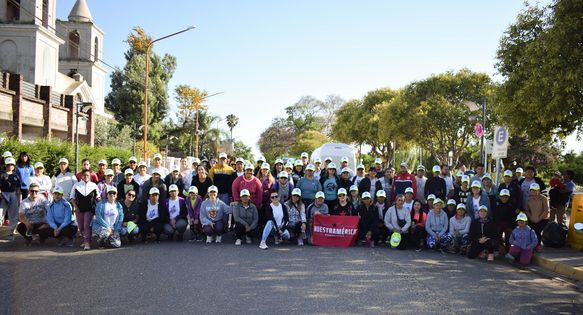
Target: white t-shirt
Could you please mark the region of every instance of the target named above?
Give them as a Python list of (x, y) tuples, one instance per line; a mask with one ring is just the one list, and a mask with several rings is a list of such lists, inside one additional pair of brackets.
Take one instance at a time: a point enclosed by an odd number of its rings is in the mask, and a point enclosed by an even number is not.
[(146, 217), (147, 217), (147, 221), (151, 221), (159, 217), (158, 208), (158, 204), (151, 204), (150, 200), (149, 202), (148, 200), (148, 207)]
[(169, 204), (168, 203), (168, 208), (170, 219), (175, 219), (180, 213), (180, 209), (179, 200), (178, 198), (174, 200), (170, 199), (168, 200)]
[(151, 178), (151, 175), (147, 174), (143, 175), (143, 176), (138, 173), (139, 174), (134, 175), (134, 181), (140, 185), (141, 186), (142, 186), (144, 182)]
[(112, 204), (106, 201), (105, 205), (104, 214), (104, 218), (105, 222), (107, 222), (108, 227), (113, 228), (114, 225), (119, 215), (117, 208), (116, 203)]
[(375, 196), (376, 190), (376, 183), (378, 179), (374, 178), (376, 179), (371, 180), (370, 191), (371, 196)]
[(478, 213), (477, 212), (478, 208), (479, 210), (480, 204), (480, 196), (476, 197), (472, 197), (473, 200), (474, 212)]
[(414, 200), (412, 200), (409, 202), (405, 201), (403, 205), (403, 208), (407, 209), (410, 213), (412, 211), (413, 203), (414, 205)]
[(272, 203), (271, 202), (271, 206), (273, 210), (273, 215), (276, 223), (278, 227), (281, 227), (283, 222), (283, 216), (284, 216), (283, 212), (283, 208), (281, 203), (280, 203), (276, 206)]

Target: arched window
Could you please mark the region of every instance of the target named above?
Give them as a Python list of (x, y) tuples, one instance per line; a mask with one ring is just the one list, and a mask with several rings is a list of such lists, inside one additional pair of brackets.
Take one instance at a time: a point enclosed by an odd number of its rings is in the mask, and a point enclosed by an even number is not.
[(96, 36), (94, 42), (94, 61), (97, 62), (99, 61), (99, 40)]
[(69, 58), (74, 59), (79, 58), (80, 44), (80, 36), (78, 32), (77, 31), (73, 31), (69, 33), (69, 42), (68, 46), (69, 54)]
[(6, 9), (6, 21), (9, 22), (15, 22), (20, 20), (20, 0), (7, 0)]
[(43, 0), (42, 9), (42, 24), (44, 27), (48, 27), (49, 23), (49, 0)]

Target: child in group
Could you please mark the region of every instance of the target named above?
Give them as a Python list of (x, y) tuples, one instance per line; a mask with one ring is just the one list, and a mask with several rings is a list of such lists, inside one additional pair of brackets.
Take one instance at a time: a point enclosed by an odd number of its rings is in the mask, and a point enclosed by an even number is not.
[(518, 225), (512, 232), (509, 241), (511, 245), (509, 252), (506, 257), (518, 261), (525, 266), (530, 264), (532, 257), (534, 248), (536, 247), (538, 243), (536, 234), (532, 228), (528, 226), (527, 222), (528, 220), (526, 214), (521, 212), (518, 215), (516, 220)]
[(453, 199), (449, 199), (447, 202), (447, 207), (444, 209), (448, 217), (449, 220), (457, 214), (457, 205), (455, 200)]

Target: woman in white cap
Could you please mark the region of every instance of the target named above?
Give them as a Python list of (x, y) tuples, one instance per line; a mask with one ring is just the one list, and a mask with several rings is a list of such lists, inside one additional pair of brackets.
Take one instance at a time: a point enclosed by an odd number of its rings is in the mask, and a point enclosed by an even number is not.
[(470, 197), (472, 192), (470, 186), (470, 177), (467, 175), (462, 175), (461, 179), (461, 183), (459, 187), (457, 186), (448, 194), (448, 198), (450, 199), (454, 199), (456, 202), (456, 204), (462, 203), (466, 204), (467, 199)]
[(115, 187), (117, 187), (117, 184), (123, 181), (124, 177), (124, 173), (121, 169), (121, 160), (117, 158), (112, 159), (111, 168), (113, 170), (114, 174), (113, 182)]
[(404, 197), (404, 202), (403, 207), (409, 211), (411, 211), (413, 207), (415, 192), (413, 188), (409, 187), (408, 186), (405, 190)]
[(278, 179), (272, 187), (271, 192), (277, 192), (280, 200), (280, 202), (286, 202), (290, 199), (292, 190), (294, 189), (294, 185), (293, 184), (289, 182), (289, 175), (286, 171), (283, 171), (278, 175)]
[(0, 226), (2, 226), (7, 213), (10, 220), (9, 240), (13, 240), (14, 238), (13, 232), (16, 227), (18, 220), (19, 194), (21, 185), (20, 178), (16, 170), (15, 161), (14, 157), (6, 157), (4, 161), (4, 171), (0, 173)]
[(516, 220), (518, 226), (513, 230), (509, 240), (511, 246), (506, 258), (515, 259), (525, 266), (530, 264), (533, 254), (533, 250), (538, 244), (538, 239), (533, 229), (528, 226), (527, 214), (520, 212), (517, 217)]
[(165, 177), (164, 182), (167, 187), (169, 187), (172, 185), (176, 185), (178, 188), (179, 192), (179, 196), (183, 197), (183, 193), (186, 187), (179, 168), (178, 167), (174, 167), (170, 173)]
[[(112, 169), (107, 169), (104, 174), (104, 179), (97, 185), (98, 187), (99, 192), (101, 200), (103, 200), (107, 199), (108, 189), (108, 188), (113, 187), (115, 188), (116, 186), (113, 181), (114, 175), (115, 175)], [(117, 193), (116, 196), (117, 198)]]
[(293, 184), (297, 184), (302, 177), (304, 177), (304, 166), (301, 160), (300, 161), (299, 159), (294, 162), (294, 167), (291, 175), (293, 180)]
[(306, 207), (314, 201), (315, 195), (318, 191), (322, 191), (322, 187), (320, 182), (314, 176), (315, 166), (311, 164), (306, 166), (305, 172), (305, 176), (300, 179), (295, 188), (299, 188), (302, 194), (302, 201)]
[(200, 209), (200, 221), (203, 227), (203, 229), (207, 237), (205, 243), (210, 244), (213, 240), (213, 236), (216, 236), (215, 241), (217, 243), (222, 243), (222, 235), (225, 229), (226, 224), (225, 219), (230, 212), (230, 207), (218, 198), (218, 188), (214, 185), (208, 188), (208, 199), (203, 202)]
[(69, 247), (73, 247), (76, 233), (78, 228), (75, 221), (73, 219), (73, 213), (71, 204), (63, 197), (64, 191), (62, 187), (56, 186), (53, 190), (53, 201), (49, 206), (47, 214), (47, 222), (52, 230), (53, 231), (53, 235), (58, 241), (57, 245), (60, 246), (64, 245), (64, 239), (66, 238), (70, 240), (65, 244)]
[[(127, 237), (128, 242), (132, 242), (139, 234), (140, 215), (140, 211), (137, 199), (138, 194), (135, 190), (131, 189), (126, 191), (124, 195), (123, 200), (118, 199), (122, 206), (123, 212), (124, 214), (121, 232), (121, 237)], [(120, 190), (118, 188), (118, 195), (120, 194)], [(126, 172), (131, 169), (127, 168)]]
[(153, 175), (154, 171), (157, 171), (161, 178), (163, 179), (169, 174), (169, 170), (166, 167), (162, 166), (162, 155), (159, 153), (155, 153), (152, 160), (152, 166), (148, 169), (148, 173)]
[(145, 204), (149, 196), (144, 193), (151, 191), (149, 190), (152, 188), (157, 188), (159, 196), (160, 201), (166, 200), (167, 196), (167, 187), (161, 177), (161, 175), (157, 169), (154, 169), (152, 175), (151, 173), (151, 178), (144, 182), (141, 188), (142, 191), (140, 203)]
[(158, 188), (153, 187), (148, 190), (148, 199), (141, 205), (140, 214), (140, 223), (139, 227), (142, 238), (142, 242), (146, 242), (149, 233), (154, 233), (156, 237), (156, 242), (160, 242), (160, 236), (164, 230), (164, 226), (168, 221), (168, 214), (167, 210), (160, 201), (160, 192)]
[(471, 242), (467, 256), (471, 259), (478, 257), (482, 258), (486, 257), (485, 252), (487, 252), (487, 261), (491, 263), (494, 259), (494, 250), (496, 246), (496, 238), (497, 230), (495, 225), (488, 215), (488, 208), (483, 205), (479, 207), (478, 213), (478, 217), (472, 221), (469, 234)]
[(238, 202), (240, 201), (240, 192), (245, 189), (250, 193), (251, 202), (254, 204), (257, 209), (260, 209), (262, 205), (263, 195), (263, 187), (261, 182), (258, 178), (253, 175), (254, 167), (251, 163), (247, 163), (244, 167), (244, 174), (236, 178), (231, 185), (233, 201)]
[(263, 227), (266, 221), (265, 216), (265, 207), (271, 202), (269, 201), (271, 190), (276, 181), (270, 170), (270, 165), (267, 163), (263, 163), (259, 174), (258, 178), (262, 185), (262, 193), (261, 206), (257, 208), (259, 216), (259, 226)]
[(98, 169), (96, 173), (97, 176), (99, 180), (99, 182), (102, 182), (105, 178), (105, 173), (108, 168), (108, 164), (106, 160), (102, 159), (98, 161)]
[(472, 220), (476, 219), (478, 216), (478, 211), (480, 206), (484, 206), (488, 209), (487, 213), (490, 218), (492, 215), (489, 210), (491, 209), (490, 200), (488, 196), (482, 189), (482, 183), (476, 180), (472, 182), (471, 188), (471, 192), (470, 196), (466, 199), (466, 207), (467, 213)]
[(359, 164), (356, 169), (356, 173), (352, 178), (352, 184), (358, 186), (361, 180), (366, 177), (364, 170), (365, 168), (363, 164)]
[[(236, 238), (235, 245), (240, 246), (242, 243), (243, 236), (245, 239), (247, 244), (252, 244), (252, 237), (257, 237), (259, 234), (258, 224), (259, 220), (258, 211), (257, 207), (251, 202), (251, 193), (246, 189), (242, 189), (239, 193), (238, 202), (234, 202), (231, 206), (231, 209), (235, 223), (235, 234)], [(253, 171), (253, 167), (251, 164), (251, 172)]]
[(30, 178), (30, 182), (36, 182), (39, 186), (39, 193), (50, 202), (52, 199), (52, 182), (49, 176), (44, 174), (44, 166), (42, 162), (36, 162), (34, 166), (35, 168), (35, 175)]
[(135, 156), (131, 156), (128, 160), (127, 164), (123, 169), (122, 167), (122, 172), (124, 172), (124, 175), (127, 169), (131, 169), (135, 174), (138, 173), (138, 162), (136, 157)]
[(385, 215), (390, 206), (389, 202), (386, 197), (386, 192), (382, 189), (376, 192), (375, 198), (374, 205), (377, 210), (378, 216), (378, 222), (379, 226), (378, 233), (378, 242), (377, 244), (381, 243), (386, 240), (389, 235), (389, 231), (385, 225), (384, 222)]
[(434, 165), (432, 169), (432, 176), (429, 178), (427, 180), (424, 187), (424, 195), (427, 196), (430, 194), (435, 194), (436, 198), (445, 199), (447, 194), (446, 181), (440, 176), (441, 172), (441, 167), (438, 165)]
[(356, 212), (356, 210), (360, 204), (360, 198), (358, 186), (355, 184), (351, 186), (349, 192), (349, 201), (352, 205), (355, 210)]
[[(137, 172), (134, 172), (134, 174), (133, 179), (141, 186), (142, 186), (144, 182), (151, 178), (151, 175), (147, 173), (147, 166), (145, 162), (141, 160), (138, 165)], [(147, 192), (148, 191), (144, 192), (147, 193)]]
[(527, 214), (529, 221), (529, 225), (535, 232), (537, 236), (538, 240), (538, 244), (535, 249), (537, 252), (541, 252), (542, 250), (541, 242), (542, 232), (544, 228), (547, 224), (549, 220), (549, 203), (547, 197), (543, 196), (540, 191), (541, 189), (540, 185), (536, 183), (532, 183), (529, 188), (530, 188), (530, 194), (528, 199), (525, 205), (525, 213)]
[(321, 176), (322, 168), (321, 169), (322, 164), (322, 160), (320, 158), (316, 158), (315, 160), (314, 158), (314, 164), (315, 168), (314, 175), (315, 179), (319, 180)]
[(379, 239), (378, 238), (379, 221), (377, 209), (374, 207), (370, 192), (366, 191), (361, 195), (362, 201), (358, 208), (357, 207), (357, 212), (360, 218), (358, 231), (359, 233), (359, 239), (365, 247), (374, 247), (375, 240)]
[(514, 179), (512, 170), (505, 170), (503, 174), (503, 182), (499, 184), (498, 191), (500, 192), (504, 189), (508, 189), (510, 196), (510, 201), (518, 208), (522, 209), (522, 198), (520, 186), (518, 184)]
[(69, 167), (69, 161), (64, 157), (58, 160), (59, 164), (58, 169), (55, 173), (52, 178), (52, 183), (53, 187), (60, 186), (63, 190), (64, 196), (68, 197), (74, 184), (78, 181), (75, 176), (71, 171)]
[(466, 211), (465, 204), (461, 203), (456, 206), (456, 212), (455, 216), (451, 217), (449, 221), (448, 244), (447, 248), (450, 253), (460, 253), (463, 255), (467, 255), (467, 248), (470, 243), (469, 233), (470, 231), (471, 219), (466, 215)]
[(188, 214), (189, 226), (191, 233), (191, 237), (188, 242), (200, 241), (199, 242), (203, 240), (203, 231), (202, 226), (200, 223), (200, 208), (203, 201), (200, 195), (196, 186), (190, 186), (187, 193), (187, 197), (185, 198), (185, 202)]
[(311, 231), (313, 224), (313, 217), (316, 215), (329, 215), (329, 209), (325, 202), (325, 196), (323, 192), (320, 191), (316, 193), (315, 198), (313, 203), (309, 205), (306, 209), (306, 215), (308, 223), (307, 236), (311, 244)]
[(302, 191), (298, 188), (294, 188), (291, 199), (285, 203), (288, 209), (289, 221), (288, 225), (291, 236), (289, 237), (297, 239), (298, 246), (303, 246), (306, 236), (307, 220), (306, 215), (305, 206), (301, 199)]
[(496, 186), (493, 182), (491, 175), (487, 172), (482, 178), (482, 190), (488, 195), (490, 202), (490, 206), (495, 206), (498, 198), (498, 190)]
[(81, 172), (82, 176), (80, 181), (73, 186), (70, 197), (71, 202), (75, 211), (76, 219), (79, 229), (84, 239), (82, 246), (85, 250), (89, 250), (91, 241), (91, 222), (95, 209), (96, 204), (100, 199), (98, 188), (96, 184), (91, 181), (91, 171), (87, 169), (83, 169)]
[(126, 197), (127, 192), (132, 191), (134, 191), (138, 196), (140, 192), (140, 186), (134, 179), (134, 174), (131, 168), (127, 168), (124, 172), (124, 177), (123, 181), (119, 182), (117, 185), (118, 196), (118, 200), (121, 201), (125, 199)]
[(207, 198), (208, 188), (213, 185), (213, 181), (211, 179), (208, 175), (207, 171), (203, 165), (199, 165), (196, 169), (196, 175), (192, 178), (191, 185), (196, 187), (199, 195), (203, 200)]
[(398, 195), (395, 199), (395, 204), (387, 210), (383, 219), (385, 227), (388, 229), (389, 233), (400, 233), (401, 237), (401, 240), (399, 244), (396, 248), (401, 250), (405, 250), (409, 241), (409, 230), (411, 226), (411, 218), (410, 211), (403, 207), (404, 201), (404, 195)]
[(426, 220), (425, 227), (427, 234), (427, 238), (426, 242), (429, 249), (439, 249), (442, 251), (447, 248), (447, 233), (449, 225), (447, 214), (442, 210), (443, 205), (443, 201), (437, 197), (433, 202), (433, 209), (429, 211), (428, 215)]
[(273, 164), (273, 169), (271, 172), (272, 176), (275, 178), (277, 178), (279, 174), (283, 171), (284, 171), (284, 164), (282, 159), (276, 159), (274, 165)]
[(107, 191), (107, 197), (99, 202), (96, 207), (95, 214), (95, 218), (93, 222), (93, 229), (97, 237), (97, 242), (99, 247), (102, 248), (106, 247), (117, 248), (121, 247), (121, 240), (120, 238), (124, 214), (121, 204), (117, 202), (117, 189), (112, 186), (108, 186)]
[(348, 199), (348, 191), (344, 188), (340, 188), (337, 193), (338, 197), (338, 203), (328, 212), (332, 215), (348, 216), (352, 216), (356, 215), (356, 209), (353, 205)]
[(165, 207), (168, 212), (168, 222), (164, 226), (164, 232), (168, 237), (169, 241), (174, 238), (174, 234), (177, 234), (177, 240), (182, 242), (184, 233), (186, 230), (188, 224), (187, 219), (187, 210), (185, 202), (183, 198), (178, 195), (179, 191), (179, 187), (177, 185), (171, 184), (168, 189), (169, 198), (167, 198), (164, 202)]
[(325, 201), (328, 206), (328, 208), (332, 208), (335, 204), (337, 200), (337, 191), (340, 186), (340, 184), (335, 163), (330, 162), (327, 166), (326, 170), (326, 174), (323, 174), (320, 179), (320, 182), (322, 186), (322, 190), (325, 195)]
[(352, 184), (350, 173), (351, 170), (348, 168), (346, 167), (342, 169), (341, 172), (339, 179), (339, 188), (349, 189)]
[(266, 208), (267, 212), (266, 213), (267, 221), (264, 228), (259, 248), (264, 249), (268, 248), (266, 241), (270, 235), (274, 235), (274, 241), (275, 245), (279, 245), (282, 239), (285, 240), (290, 240), (290, 234), (287, 227), (289, 220), (289, 215), (287, 205), (280, 203), (278, 193), (274, 191), (270, 194), (271, 204)]
[(288, 175), (288, 180), (291, 185), (295, 185), (296, 183), (293, 178), (292, 173), (293, 175), (293, 164), (290, 159), (284, 166), (284, 170)]
[(5, 159), (8, 158), (12, 158), (13, 156), (11, 152), (9, 151), (5, 151), (0, 158), (0, 169), (2, 169), (2, 171), (5, 167)]

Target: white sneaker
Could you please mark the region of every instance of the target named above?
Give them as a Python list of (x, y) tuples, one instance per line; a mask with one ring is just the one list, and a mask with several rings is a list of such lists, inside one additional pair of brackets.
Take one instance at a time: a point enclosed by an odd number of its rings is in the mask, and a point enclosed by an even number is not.
[(248, 236), (246, 236), (246, 244), (252, 244), (252, 238)]
[(237, 246), (241, 246), (242, 242), (242, 240), (240, 239), (236, 239), (235, 245)]
[(304, 246), (304, 242), (303, 239), (299, 238), (297, 242), (298, 242), (298, 246)]
[(218, 235), (220, 236), (216, 236), (216, 238), (215, 242), (217, 243), (221, 243), (222, 241), (222, 236)]
[(262, 240), (260, 243), (259, 248), (262, 249), (268, 249), (268, 246), (266, 245), (266, 241)]
[(206, 239), (206, 244), (211, 244), (212, 242), (212, 236), (207, 236)]

